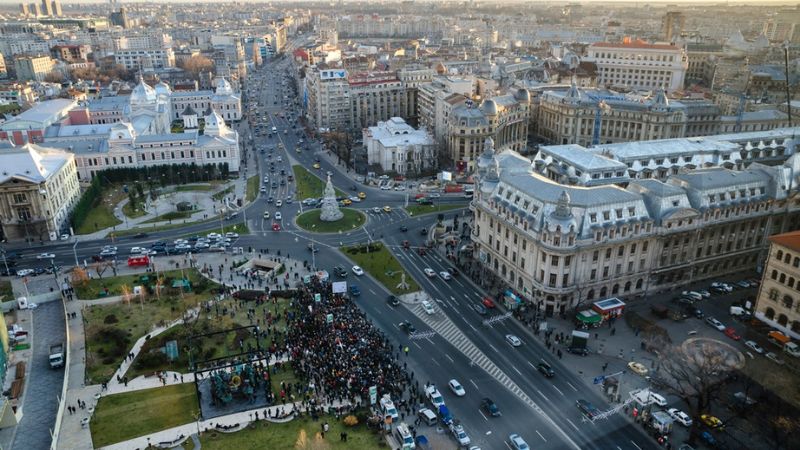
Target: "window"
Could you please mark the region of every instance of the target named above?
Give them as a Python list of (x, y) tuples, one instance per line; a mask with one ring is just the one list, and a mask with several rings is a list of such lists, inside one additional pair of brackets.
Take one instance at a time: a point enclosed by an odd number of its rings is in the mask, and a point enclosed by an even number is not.
[(595, 250), (593, 253), (593, 262), (597, 262), (599, 258), (599, 251)]
[(13, 196), (14, 203), (25, 203), (28, 201), (25, 193), (15, 193)]
[(24, 208), (18, 208), (17, 210), (17, 214), (19, 218), (19, 220), (24, 221), (28, 221), (30, 220), (32, 216), (31, 217), (30, 209), (26, 207), (22, 207)]
[(551, 265), (554, 266), (558, 266), (559, 264), (559, 257), (554, 255), (552, 256), (551, 257)]

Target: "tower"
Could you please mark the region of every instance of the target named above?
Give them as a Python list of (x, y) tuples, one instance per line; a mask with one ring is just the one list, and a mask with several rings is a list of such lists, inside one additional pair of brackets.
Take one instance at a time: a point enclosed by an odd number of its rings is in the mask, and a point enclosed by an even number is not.
[(20, 3), (20, 13), (24, 16), (25, 16), (29, 15), (29, 10), (28, 5), (24, 3)]
[(683, 33), (685, 26), (685, 17), (682, 12), (676, 11), (668, 11), (662, 19), (662, 33), (666, 41), (673, 42)]
[(61, 6), (60, 0), (52, 0), (52, 13), (54, 16), (61, 17), (63, 14)]
[(52, 6), (49, 0), (42, 0), (42, 9), (41, 7), (42, 13), (46, 16), (53, 16), (53, 13)]

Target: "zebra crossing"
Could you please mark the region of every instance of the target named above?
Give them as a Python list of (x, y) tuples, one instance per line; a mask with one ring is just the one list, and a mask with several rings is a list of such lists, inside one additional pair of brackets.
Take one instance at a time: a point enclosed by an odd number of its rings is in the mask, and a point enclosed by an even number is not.
[(472, 364), (481, 368), (502, 385), (543, 417), (547, 417), (543, 410), (509, 377), (496, 365), (468, 338), (460, 330), (443, 312), (439, 311), (434, 314), (428, 314), (422, 309), (421, 303), (409, 308), (424, 323), (450, 343), (470, 360)]

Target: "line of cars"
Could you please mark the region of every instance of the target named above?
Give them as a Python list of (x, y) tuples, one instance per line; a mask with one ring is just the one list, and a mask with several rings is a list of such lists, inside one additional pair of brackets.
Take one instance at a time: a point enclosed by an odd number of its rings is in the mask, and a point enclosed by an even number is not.
[[(220, 252), (231, 246), (234, 241), (239, 238), (239, 234), (234, 232), (228, 232), (223, 235), (219, 233), (209, 233), (206, 237), (197, 236), (176, 239), (171, 243), (164, 241), (156, 241), (149, 248), (136, 246), (132, 247), (129, 251), (130, 256), (151, 256), (161, 254), (184, 254), (189, 252), (214, 251)], [(117, 257), (119, 251), (118, 247), (111, 245), (106, 245), (101, 248), (98, 254), (91, 257), (95, 261), (101, 261), (107, 258)]]

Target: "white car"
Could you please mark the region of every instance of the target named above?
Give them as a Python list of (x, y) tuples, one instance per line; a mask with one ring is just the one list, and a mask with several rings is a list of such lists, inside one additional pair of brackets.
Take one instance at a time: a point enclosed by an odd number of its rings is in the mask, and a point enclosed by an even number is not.
[(239, 234), (234, 232), (227, 232), (225, 235), (226, 238), (229, 238), (234, 239), (239, 238)]
[(460, 446), (468, 446), (471, 442), (470, 438), (466, 433), (462, 425), (453, 423), (449, 426), (453, 435), (458, 442)]
[(428, 277), (434, 277), (436, 276), (436, 272), (433, 269), (429, 268), (424, 268), (423, 271)]
[(55, 258), (55, 254), (49, 253), (41, 253), (36, 256), (37, 259), (51, 259)]
[(762, 348), (755, 342), (751, 340), (745, 341), (745, 345), (754, 351), (759, 354), (763, 354), (764, 352), (763, 348)]
[(724, 331), (726, 328), (726, 326), (716, 319), (712, 317), (707, 317), (706, 321), (709, 325), (715, 328), (719, 331)]
[(281, 207), (282, 205), (282, 200), (278, 199), (280, 200), (276, 200), (275, 205), (277, 207)]
[(356, 265), (352, 267), (352, 272), (357, 276), (363, 276), (364, 274), (364, 270), (359, 266)]
[(279, 221), (282, 220), (282, 216), (281, 212), (276, 212), (274, 218)]
[(460, 396), (465, 396), (466, 393), (462, 385), (455, 379), (451, 379), (448, 383), (448, 385), (450, 389), (455, 395)]
[(785, 361), (779, 358), (776, 353), (770, 352), (765, 354), (765, 357), (771, 360), (777, 364), (780, 365), (784, 365)]
[(138, 247), (132, 247), (130, 251), (130, 254), (141, 254), (143, 249), (144, 248)]
[(34, 270), (32, 269), (21, 269), (16, 272), (16, 275), (19, 277), (24, 277), (30, 275), (34, 273)]
[(674, 420), (678, 422), (684, 426), (689, 427), (691, 426), (693, 422), (691, 418), (684, 412), (675, 408), (671, 408), (666, 411)]
[(426, 395), (434, 407), (434, 410), (438, 411), (439, 407), (445, 405), (445, 402), (442, 396), (438, 390), (435, 385), (431, 385), (425, 388)]
[(452, 277), (449, 272), (445, 271), (440, 271), (442, 272), (439, 272), (440, 277), (445, 280), (448, 281), (452, 279)]
[(656, 404), (663, 407), (667, 405), (667, 400), (661, 395), (657, 393), (651, 391), (650, 394), (650, 400), (651, 400)]
[(434, 314), (435, 312), (434, 307), (432, 303), (426, 300), (422, 301), (422, 307), (425, 312), (430, 315)]
[(372, 212), (378, 214), (382, 212), (380, 208), (378, 207), (373, 207), (372, 210)]
[(263, 215), (264, 220), (265, 219), (269, 219), (270, 218), (270, 214), (269, 211), (265, 211)]
[(523, 438), (517, 434), (512, 434), (509, 436), (509, 440), (511, 443), (511, 447), (515, 450), (530, 450), (530, 448)]
[(507, 334), (506, 336), (505, 334), (505, 340), (510, 344), (515, 347), (518, 347), (522, 345), (522, 341), (516, 336), (511, 334)]

